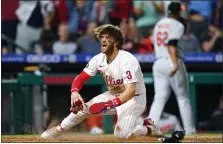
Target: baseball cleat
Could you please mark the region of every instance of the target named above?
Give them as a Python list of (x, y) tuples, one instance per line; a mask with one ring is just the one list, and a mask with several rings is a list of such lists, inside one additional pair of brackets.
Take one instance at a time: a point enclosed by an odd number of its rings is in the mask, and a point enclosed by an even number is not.
[(160, 142), (167, 143), (181, 143), (183, 141), (185, 134), (185, 130), (177, 130), (173, 132), (171, 137), (165, 137), (158, 139)]
[(155, 126), (154, 122), (150, 119), (145, 119), (143, 125), (144, 125), (148, 128), (149, 134), (150, 136), (159, 137), (163, 137), (164, 135), (164, 134), (161, 129)]
[(59, 137), (60, 135), (61, 137), (62, 131), (61, 126), (56, 126), (58, 127), (54, 127), (45, 131), (45, 132), (41, 134), (41, 138), (44, 139), (54, 139)]

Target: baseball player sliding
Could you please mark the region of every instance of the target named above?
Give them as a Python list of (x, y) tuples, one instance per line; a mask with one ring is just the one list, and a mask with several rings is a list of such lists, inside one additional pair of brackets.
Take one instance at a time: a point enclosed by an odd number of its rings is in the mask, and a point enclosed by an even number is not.
[[(108, 24), (97, 27), (93, 31), (94, 33), (101, 43), (101, 53), (100, 53), (92, 58), (84, 69), (74, 80), (72, 84), (71, 93), (71, 113), (58, 126), (48, 130), (43, 133), (40, 137), (46, 139), (53, 138), (60, 135), (64, 130), (70, 129), (81, 122), (86, 118), (92, 115), (97, 114), (101, 115), (110, 114), (116, 114), (117, 112), (118, 118), (117, 123), (113, 134), (117, 137), (126, 139), (132, 136), (147, 136), (147, 135), (159, 137), (163, 137), (162, 131), (156, 127), (150, 119), (146, 119), (140, 123), (138, 121), (145, 108), (146, 104), (146, 91), (142, 73), (139, 62), (137, 60), (133, 55), (126, 51), (120, 50), (122, 46), (123, 42), (123, 37), (122, 33), (118, 27)], [(104, 78), (108, 89), (108, 91), (99, 95), (95, 97), (87, 103), (84, 102), (79, 92), (86, 81), (87, 81), (93, 76), (95, 76), (97, 72), (101, 74)]]
[(172, 88), (175, 93), (183, 123), (186, 134), (190, 134), (195, 133), (195, 128), (193, 123), (191, 106), (188, 93), (188, 78), (186, 69), (183, 60), (183, 53), (181, 49), (177, 45), (179, 39), (183, 36), (185, 29), (184, 25), (181, 23), (182, 19), (180, 16), (181, 7), (180, 3), (176, 2), (172, 2), (168, 8), (168, 12), (169, 16), (159, 21), (155, 26), (153, 35), (153, 39), (155, 50), (156, 60), (153, 66), (153, 72), (155, 92), (154, 100), (150, 110), (149, 117), (153, 119), (156, 125), (159, 120), (165, 104), (169, 97)]

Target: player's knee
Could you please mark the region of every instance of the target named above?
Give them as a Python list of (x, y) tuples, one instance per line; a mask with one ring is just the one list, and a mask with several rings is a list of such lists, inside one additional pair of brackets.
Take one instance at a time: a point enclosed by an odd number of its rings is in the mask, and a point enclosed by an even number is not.
[(117, 127), (114, 133), (115, 136), (122, 139), (128, 139), (132, 134), (132, 130), (131, 132), (128, 128), (128, 130), (126, 129), (122, 129), (120, 128), (119, 130), (119, 127)]
[(133, 133), (125, 132), (124, 131), (122, 132), (113, 134), (117, 137), (123, 139), (128, 139), (132, 134)]

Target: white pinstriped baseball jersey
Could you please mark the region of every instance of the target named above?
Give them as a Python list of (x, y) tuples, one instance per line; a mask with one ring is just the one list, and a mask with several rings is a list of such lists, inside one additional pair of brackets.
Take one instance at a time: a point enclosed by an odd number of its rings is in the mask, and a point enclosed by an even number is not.
[(136, 94), (140, 94), (146, 91), (142, 73), (140, 65), (137, 59), (130, 53), (126, 51), (120, 50), (119, 50), (118, 54), (115, 59), (111, 62), (107, 63), (106, 55), (102, 53), (99, 54), (95, 56), (90, 60), (88, 64), (84, 69), (85, 72), (91, 76), (95, 76), (97, 72), (98, 72), (103, 75), (104, 78), (109, 91), (113, 94), (117, 94), (121, 93), (125, 90), (124, 85), (124, 84), (137, 82), (136, 83)]
[[(153, 40), (155, 52), (156, 58), (165, 57), (171, 58), (170, 57), (167, 46), (168, 42), (168, 41), (173, 40), (178, 40), (183, 36), (185, 27), (184, 29), (184, 27), (183, 24), (176, 20), (172, 18), (165, 18), (161, 20), (155, 25), (153, 36)], [(177, 54), (178, 58), (183, 58), (183, 51), (179, 48), (181, 47), (177, 47)]]
[[(134, 135), (138, 135), (142, 133), (145, 135), (147, 134), (147, 129), (145, 126), (141, 126), (140, 129), (136, 125), (142, 125), (142, 123), (136, 123), (139, 118), (143, 112), (146, 106), (146, 91), (142, 73), (139, 62), (137, 60), (133, 55), (128, 52), (121, 50), (119, 50), (118, 54), (115, 59), (111, 63), (107, 63), (106, 55), (102, 53), (97, 55), (92, 58), (84, 69), (85, 72), (91, 76), (95, 76), (98, 71), (104, 78), (109, 91), (101, 94), (95, 97), (86, 103), (86, 108), (82, 111), (80, 111), (76, 114), (72, 113), (62, 121), (61, 126), (63, 129), (67, 130), (78, 124), (86, 118), (93, 114), (89, 113), (87, 107), (88, 107), (95, 103), (106, 102), (113, 99), (125, 90), (124, 84), (131, 83), (136, 83), (136, 92), (134, 97), (121, 105), (100, 114), (101, 115), (114, 114), (118, 114), (118, 119), (115, 127), (114, 134), (116, 137), (123, 138), (129, 138), (134, 132)], [(138, 132), (138, 130), (142, 130)]]

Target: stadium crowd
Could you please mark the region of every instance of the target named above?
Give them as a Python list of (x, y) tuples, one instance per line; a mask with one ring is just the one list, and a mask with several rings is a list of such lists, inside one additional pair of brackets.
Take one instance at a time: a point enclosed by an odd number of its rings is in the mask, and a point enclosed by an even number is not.
[[(157, 21), (167, 15), (167, 10), (168, 4), (172, 1), (161, 1), (117, 0), (93, 0), (89, 1), (83, 0), (51, 0), (45, 1), (35, 0), (37, 1), (7, 0), (2, 0), (2, 39), (1, 50), (3, 54), (12, 53), (20, 54), (25, 52), (30, 53), (36, 53), (40, 54), (45, 53), (63, 54), (80, 53), (90, 53), (97, 54), (100, 50), (100, 44), (92, 34), (91, 30), (99, 25), (109, 23), (120, 26), (125, 38), (123, 49), (133, 53), (138, 53), (142, 54), (149, 53), (153, 53), (152, 35), (154, 26)], [(203, 52), (217, 52), (222, 51), (221, 48), (223, 37), (222, 31), (223, 27), (223, 16), (222, 14), (223, 0), (200, 1), (181, 0), (182, 6), (182, 17), (187, 20), (187, 25), (188, 29), (179, 44), (186, 53)]]

